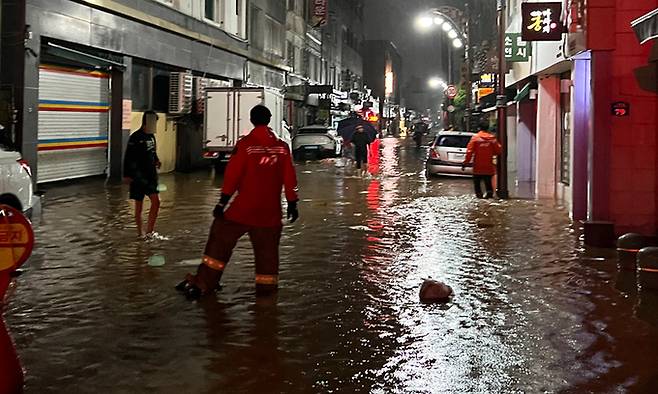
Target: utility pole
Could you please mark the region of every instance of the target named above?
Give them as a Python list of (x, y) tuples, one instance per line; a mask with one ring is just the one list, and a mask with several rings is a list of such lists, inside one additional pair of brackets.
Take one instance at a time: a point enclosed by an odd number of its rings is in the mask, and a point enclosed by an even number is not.
[(506, 123), (507, 113), (507, 98), (505, 92), (506, 63), (504, 50), (505, 32), (506, 28), (505, 23), (505, 0), (497, 0), (498, 26), (498, 75), (499, 73), (498, 82), (497, 111), (498, 119), (498, 138), (502, 146), (502, 152), (498, 160), (498, 171), (497, 194), (500, 199), (509, 199), (507, 165), (507, 153), (508, 149), (507, 138), (507, 127)]

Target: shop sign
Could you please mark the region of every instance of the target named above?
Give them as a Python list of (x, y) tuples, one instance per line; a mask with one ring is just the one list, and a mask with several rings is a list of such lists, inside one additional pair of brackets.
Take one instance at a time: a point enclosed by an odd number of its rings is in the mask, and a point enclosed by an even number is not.
[(490, 87), (487, 87), (483, 88), (479, 88), (478, 91), (478, 98), (480, 99), (484, 97), (494, 93), (495, 92), (494, 88)]
[(505, 38), (505, 58), (507, 62), (527, 62), (532, 51), (531, 43), (523, 40), (520, 33), (506, 33)]
[(319, 27), (326, 26), (328, 21), (328, 0), (313, 0), (313, 16), (312, 25), (315, 27)]
[(34, 247), (34, 233), (30, 223), (21, 212), (11, 207), (4, 205), (0, 205), (0, 271), (9, 270), (14, 270), (21, 266), (30, 256)]
[(480, 84), (483, 85), (490, 86), (494, 84), (495, 82), (495, 74), (487, 73), (483, 74), (481, 74), (480, 79)]
[(568, 34), (568, 40), (567, 53), (572, 56), (587, 49), (586, 41), (587, 25), (586, 11), (587, 9), (587, 0), (569, 0), (567, 4), (567, 9), (565, 13), (565, 25), (567, 26)]
[(624, 117), (629, 116), (630, 112), (630, 104), (627, 102), (623, 102), (619, 101), (621, 102), (616, 102), (612, 104), (611, 112), (613, 116), (620, 117)]
[(309, 85), (308, 88), (307, 93), (310, 94), (332, 94), (333, 92), (333, 85)]
[(552, 2), (541, 2), (539, 3), (522, 3), (522, 37), (523, 41), (561, 41), (564, 30), (564, 26), (561, 20), (562, 14), (562, 3)]

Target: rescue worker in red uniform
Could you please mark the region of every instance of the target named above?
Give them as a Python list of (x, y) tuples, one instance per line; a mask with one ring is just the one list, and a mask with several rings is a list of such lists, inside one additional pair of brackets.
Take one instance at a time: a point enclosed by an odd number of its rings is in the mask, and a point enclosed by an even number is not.
[[(499, 156), (502, 151), (501, 146), (495, 137), (489, 131), (489, 122), (482, 120), (479, 125), (480, 131), (472, 137), (468, 144), (466, 156), (462, 165), (462, 169), (473, 160), (473, 176), (475, 193), (478, 198), (493, 198), (493, 177), (496, 173), (496, 167), (494, 163), (494, 157)], [(484, 180), (486, 190), (486, 194), (483, 195), (481, 185)]]
[(297, 181), (290, 150), (287, 144), (279, 139), (268, 126), (272, 116), (267, 107), (260, 105), (251, 109), (250, 118), (255, 128), (237, 143), (233, 154), (227, 166), (220, 200), (213, 212), (215, 219), (212, 225), (202, 261), (195, 275), (188, 274), (185, 280), (176, 287), (192, 299), (196, 299), (217, 289), (223, 272), (230, 259), (237, 242), (243, 235), (248, 233), (254, 250), (256, 270), (256, 291), (258, 295), (268, 294), (277, 290), (279, 265), (279, 244), (283, 227), (282, 220), (281, 193), (285, 188), (285, 196), (288, 203), (287, 217), (292, 224), (299, 217), (298, 208)]
[[(23, 392), (24, 377), (23, 372), (14, 344), (1, 315), (6, 304), (5, 294), (12, 279), (17, 273), (15, 266), (6, 269), (0, 263), (0, 393), (5, 394), (18, 394)], [(2, 194), (0, 197), (0, 210), (6, 206), (13, 208), (20, 212), (22, 211), (22, 204), (15, 196), (8, 194)]]

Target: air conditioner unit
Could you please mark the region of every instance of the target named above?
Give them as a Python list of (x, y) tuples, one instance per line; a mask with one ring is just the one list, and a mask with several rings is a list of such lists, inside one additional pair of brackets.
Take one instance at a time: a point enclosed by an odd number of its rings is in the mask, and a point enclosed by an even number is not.
[(194, 87), (195, 113), (200, 114), (204, 113), (205, 109), (205, 91), (208, 85), (208, 79), (201, 77), (194, 77)]
[(193, 77), (191, 73), (187, 72), (175, 72), (170, 74), (170, 84), (169, 107), (168, 113), (175, 115), (189, 114), (192, 110), (193, 88)]
[(228, 81), (212, 79), (200, 77), (194, 77), (194, 91), (195, 113), (200, 114), (204, 113), (205, 109), (205, 93), (207, 88), (231, 87), (231, 82)]

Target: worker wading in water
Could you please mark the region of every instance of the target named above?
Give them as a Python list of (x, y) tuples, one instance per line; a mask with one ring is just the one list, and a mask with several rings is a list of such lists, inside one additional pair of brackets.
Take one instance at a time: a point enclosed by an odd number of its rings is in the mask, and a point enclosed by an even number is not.
[(288, 145), (277, 137), (268, 126), (272, 116), (267, 106), (258, 105), (251, 110), (250, 118), (255, 128), (238, 142), (226, 169), (220, 201), (214, 210), (214, 219), (206, 246), (202, 262), (198, 268), (196, 275), (188, 274), (185, 280), (178, 285), (177, 289), (184, 292), (189, 299), (196, 299), (217, 289), (223, 272), (230, 259), (237, 242), (244, 234), (248, 234), (254, 249), (256, 274), (256, 290), (258, 295), (270, 294), (278, 289), (279, 245), (283, 226), (282, 221), (281, 196), (283, 188), (288, 203), (287, 216), (291, 223), (295, 222), (299, 216), (297, 206), (297, 181), (292, 159)]
[[(493, 178), (496, 173), (496, 166), (494, 163), (494, 158), (500, 155), (502, 150), (501, 146), (495, 137), (489, 130), (489, 125), (488, 121), (484, 120), (479, 123), (480, 131), (472, 137), (468, 144), (466, 156), (462, 166), (462, 170), (473, 161), (473, 177), (475, 194), (479, 198), (493, 198), (494, 193), (493, 186)], [(486, 194), (482, 193), (482, 181), (485, 185)]]

